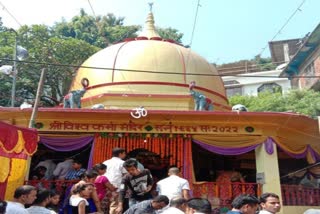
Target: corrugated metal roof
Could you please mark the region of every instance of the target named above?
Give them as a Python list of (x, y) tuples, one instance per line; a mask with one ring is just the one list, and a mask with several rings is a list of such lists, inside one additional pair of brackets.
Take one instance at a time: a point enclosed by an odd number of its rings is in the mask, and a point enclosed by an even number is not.
[(289, 56), (294, 56), (298, 50), (300, 46), (299, 42), (300, 44), (301, 39), (291, 39), (287, 40), (275, 41), (269, 42), (269, 47), (272, 59), (272, 62), (276, 64), (280, 64), (285, 62), (284, 49), (284, 44), (288, 44), (289, 54)]
[(299, 68), (309, 55), (311, 55), (316, 49), (320, 44), (320, 23), (310, 35), (295, 55), (290, 61), (289, 63), (280, 75), (281, 76), (292, 76), (299, 73)]

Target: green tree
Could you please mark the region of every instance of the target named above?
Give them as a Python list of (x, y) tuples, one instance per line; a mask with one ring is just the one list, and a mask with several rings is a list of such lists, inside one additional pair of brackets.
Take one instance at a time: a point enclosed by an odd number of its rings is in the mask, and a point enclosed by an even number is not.
[(166, 39), (170, 39), (175, 41), (179, 43), (182, 43), (183, 33), (178, 33), (180, 32), (176, 29), (170, 27), (168, 28), (164, 28), (156, 27), (156, 29), (161, 38)]
[[(1, 18), (0, 16), (0, 66), (5, 65), (13, 65), (12, 59), (13, 59), (14, 46), (15, 42), (15, 34), (13, 31), (9, 31), (2, 23)], [(12, 84), (12, 80), (11, 76), (6, 75), (0, 73), (0, 106), (6, 106), (10, 105), (11, 92)]]
[(63, 38), (70, 37), (85, 41), (90, 44), (98, 47), (103, 48), (113, 43), (118, 42), (126, 38), (132, 37), (136, 37), (136, 33), (141, 27), (136, 25), (126, 26), (123, 25), (124, 21), (124, 17), (116, 17), (114, 14), (110, 13), (104, 16), (97, 16), (96, 18), (87, 14), (82, 8), (79, 15), (72, 18), (71, 22), (67, 22), (64, 20), (55, 24), (52, 29), (54, 35), (58, 37)]
[[(70, 66), (62, 66), (65, 65), (74, 65), (79, 66), (90, 56), (99, 50), (99, 48), (91, 45), (84, 41), (72, 38), (61, 38), (53, 37), (49, 27), (44, 25), (33, 25), (29, 27), (25, 26), (21, 27), (18, 32), (18, 38), (19, 44), (27, 49), (29, 53), (29, 56), (26, 62), (39, 62), (35, 63), (18, 62), (17, 65), (18, 71), (16, 91), (16, 103), (18, 105), (25, 100), (34, 100), (41, 70), (44, 66), (47, 70), (46, 75), (46, 80), (44, 86), (44, 95), (42, 100), (44, 105), (51, 105), (55, 104), (54, 100), (61, 102), (63, 97), (67, 92), (69, 90), (70, 84), (77, 68)], [(5, 76), (0, 79), (0, 105), (7, 105), (10, 101), (10, 97), (12, 82), (11, 84), (11, 77)], [(14, 46), (14, 34), (7, 32), (0, 34), (0, 40), (1, 48), (6, 49), (6, 53), (2, 57), (12, 58), (12, 54)]]
[(234, 69), (240, 73), (244, 73), (247, 71), (244, 69), (248, 69), (251, 72), (257, 72), (262, 71), (273, 70), (278, 66), (274, 64), (273, 65), (271, 58), (261, 58), (259, 55), (249, 60), (241, 60), (233, 62), (217, 65), (217, 68), (221, 70), (230, 70)]
[(1, 16), (0, 19), (0, 32), (2, 32), (6, 30), (6, 28), (3, 24)]
[[(117, 17), (111, 13), (106, 14), (108, 15), (94, 17), (89, 15), (81, 8), (80, 14), (72, 18), (73, 19), (69, 22), (63, 19), (62, 21), (55, 24), (52, 29), (53, 33), (58, 37), (63, 38), (70, 37), (78, 39), (83, 40), (90, 44), (98, 47), (103, 48), (111, 44), (119, 42), (127, 38), (133, 38), (137, 36), (137, 32), (141, 30), (141, 26), (135, 25), (125, 26), (124, 23), (125, 17)], [(161, 37), (165, 39), (171, 39), (176, 41), (181, 44), (182, 42), (183, 33), (179, 33), (178, 29), (170, 28), (163, 28), (157, 27), (156, 29)]]
[(312, 90), (291, 90), (286, 94), (282, 95), (281, 93), (271, 93), (269, 92), (261, 93), (257, 96), (243, 96), (237, 95), (230, 98), (229, 101), (231, 105), (242, 104), (246, 106), (250, 111), (257, 112), (269, 111), (276, 112), (294, 112), (304, 114), (309, 116), (315, 118), (320, 115), (320, 93)]
[(278, 66), (274, 64), (273, 65), (271, 58), (269, 57), (265, 58), (261, 58), (260, 55), (258, 55), (252, 60), (250, 61), (255, 62), (253, 63), (257, 64), (261, 71), (273, 70)]

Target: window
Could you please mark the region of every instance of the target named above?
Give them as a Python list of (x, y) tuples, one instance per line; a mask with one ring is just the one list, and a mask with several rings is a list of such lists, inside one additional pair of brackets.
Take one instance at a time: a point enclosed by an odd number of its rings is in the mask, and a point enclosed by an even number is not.
[(265, 92), (275, 93), (278, 92), (282, 93), (282, 87), (276, 83), (265, 83), (267, 84), (262, 84), (258, 89), (258, 93)]
[(229, 81), (225, 81), (223, 82), (225, 86), (232, 85), (240, 84), (238, 81), (234, 80), (227, 80)]
[(307, 76), (311, 76), (315, 75), (315, 73), (314, 62), (311, 63), (306, 67), (304, 71), (306, 77)]
[[(315, 76), (315, 73), (314, 62), (312, 62), (305, 68), (304, 72), (304, 76)], [(305, 82), (304, 80), (305, 86), (311, 86), (313, 84), (314, 80), (314, 78), (304, 78)]]
[(231, 97), (235, 95), (242, 95), (242, 88), (241, 86), (237, 86), (235, 87), (230, 87), (226, 88), (227, 97)]

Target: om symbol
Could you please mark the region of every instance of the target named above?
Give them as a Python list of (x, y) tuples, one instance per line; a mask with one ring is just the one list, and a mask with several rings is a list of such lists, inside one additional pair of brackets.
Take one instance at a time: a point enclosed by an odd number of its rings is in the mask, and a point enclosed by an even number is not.
[(147, 110), (143, 107), (137, 107), (139, 108), (132, 109), (131, 116), (134, 118), (138, 119), (142, 117), (146, 117), (147, 115)]

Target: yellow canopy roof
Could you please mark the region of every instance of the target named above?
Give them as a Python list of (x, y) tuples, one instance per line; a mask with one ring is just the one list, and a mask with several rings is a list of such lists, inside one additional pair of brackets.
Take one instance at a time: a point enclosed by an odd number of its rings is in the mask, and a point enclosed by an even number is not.
[[(38, 130), (40, 133), (55, 132), (59, 130), (49, 130), (50, 126), (45, 126), (47, 124), (59, 121), (62, 123), (65, 122), (87, 124), (117, 124), (132, 123), (140, 125), (144, 127), (148, 125), (154, 127), (158, 125), (170, 125), (172, 133), (192, 134), (195, 136), (203, 136), (204, 138), (213, 137), (229, 137), (242, 136), (242, 138), (253, 138), (254, 136), (261, 137), (271, 137), (280, 144), (285, 149), (298, 153), (302, 151), (309, 145), (318, 153), (320, 153), (320, 137), (318, 125), (318, 121), (303, 115), (288, 113), (258, 112), (212, 112), (190, 111), (148, 111), (148, 115), (139, 119), (135, 119), (131, 117), (130, 110), (103, 110), (81, 109), (41, 108), (39, 110), (37, 121), (45, 125)], [(30, 118), (31, 109), (27, 109), (21, 110), (17, 108), (0, 108), (0, 120), (13, 121), (16, 125), (27, 126), (29, 122), (27, 118)], [(198, 131), (187, 130), (188, 128), (196, 127)], [(140, 129), (135, 132), (149, 132), (145, 129)], [(155, 133), (158, 129), (153, 129), (151, 132)], [(254, 129), (248, 132), (247, 128)], [(162, 132), (171, 132), (167, 129)], [(233, 129), (237, 129), (237, 132), (232, 132)], [(88, 132), (95, 132), (88, 129)], [(114, 130), (118, 132), (119, 128)]]

